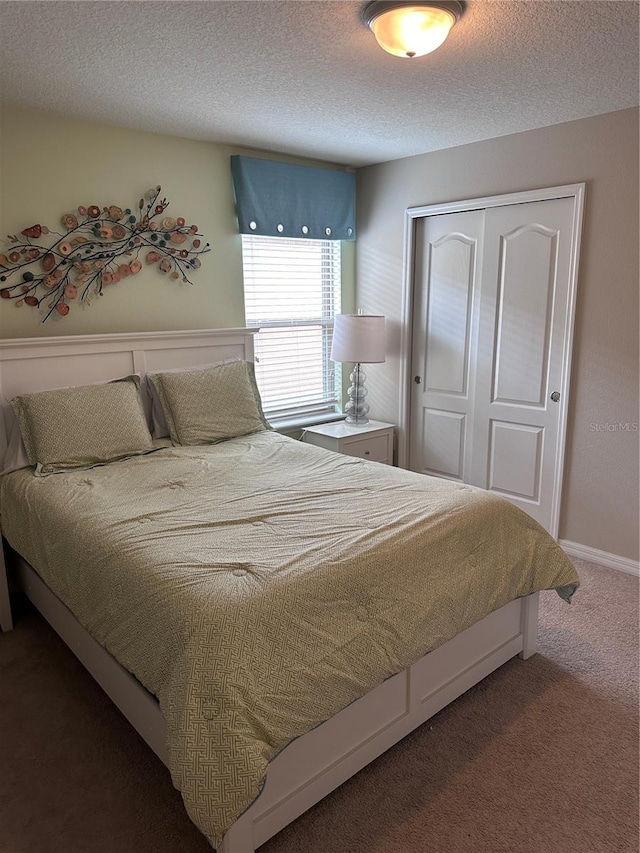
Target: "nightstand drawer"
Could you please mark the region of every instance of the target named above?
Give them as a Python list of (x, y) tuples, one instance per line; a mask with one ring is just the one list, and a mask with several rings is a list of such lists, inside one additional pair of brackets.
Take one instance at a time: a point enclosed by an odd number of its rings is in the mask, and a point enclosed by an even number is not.
[(341, 445), (341, 451), (347, 455), (380, 462), (389, 463), (389, 439), (387, 434), (365, 438), (344, 439)]
[(302, 441), (330, 450), (354, 457), (386, 464), (393, 465), (393, 453), (394, 425), (382, 422), (370, 421), (365, 424), (355, 425), (348, 424), (344, 421), (340, 421), (308, 427), (304, 432)]

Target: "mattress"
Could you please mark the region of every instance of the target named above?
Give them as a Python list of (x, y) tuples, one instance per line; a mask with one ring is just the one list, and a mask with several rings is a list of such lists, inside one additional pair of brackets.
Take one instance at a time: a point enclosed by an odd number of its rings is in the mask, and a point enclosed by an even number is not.
[(76, 616), (80, 623), (157, 697), (167, 724), (170, 771), (190, 816), (214, 846), (261, 791), (270, 761), (282, 748), (422, 656), (513, 599), (544, 589), (555, 589), (568, 601), (579, 583), (574, 568), (552, 538), (529, 516), (497, 496), (472, 487), (333, 453), (267, 431), (209, 446), (171, 448), (83, 471), (36, 479), (29, 468), (0, 477), (1, 532)]

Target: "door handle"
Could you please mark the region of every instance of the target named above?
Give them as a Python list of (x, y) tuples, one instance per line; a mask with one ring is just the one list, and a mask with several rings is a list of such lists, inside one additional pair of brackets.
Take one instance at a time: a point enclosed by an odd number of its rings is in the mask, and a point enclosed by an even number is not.
[(418, 375), (417, 374), (414, 378), (414, 382), (417, 384), (419, 384), (422, 382), (422, 378)]
[(560, 399), (560, 393), (559, 391), (555, 391), (551, 393), (550, 398), (552, 401), (557, 403)]

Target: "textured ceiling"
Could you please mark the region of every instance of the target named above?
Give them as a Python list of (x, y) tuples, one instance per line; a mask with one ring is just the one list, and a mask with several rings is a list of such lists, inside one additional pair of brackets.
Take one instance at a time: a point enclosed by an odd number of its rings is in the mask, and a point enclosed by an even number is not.
[(480, 0), (471, 3), (443, 46), (432, 54), (409, 61), (384, 54), (358, 17), (362, 3), (337, 0), (238, 0), (104, 2), (46, 0), (42, 2), (0, 2), (0, 37), (2, 96), (5, 101), (105, 123), (316, 158), (356, 166), (389, 160), (638, 105), (638, 23), (640, 6), (636, 0)]

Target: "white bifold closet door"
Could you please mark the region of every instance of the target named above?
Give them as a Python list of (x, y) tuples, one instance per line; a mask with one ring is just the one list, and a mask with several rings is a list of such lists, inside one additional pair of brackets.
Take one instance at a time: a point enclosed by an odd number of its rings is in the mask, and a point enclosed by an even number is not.
[(556, 536), (562, 461), (562, 422), (566, 407), (560, 403), (568, 375), (567, 366), (570, 357), (571, 267), (575, 249), (574, 218), (575, 198), (562, 198), (422, 217), (416, 221), (415, 246), (412, 378), (409, 466), (413, 470), (479, 486), (495, 492), (516, 503)]

